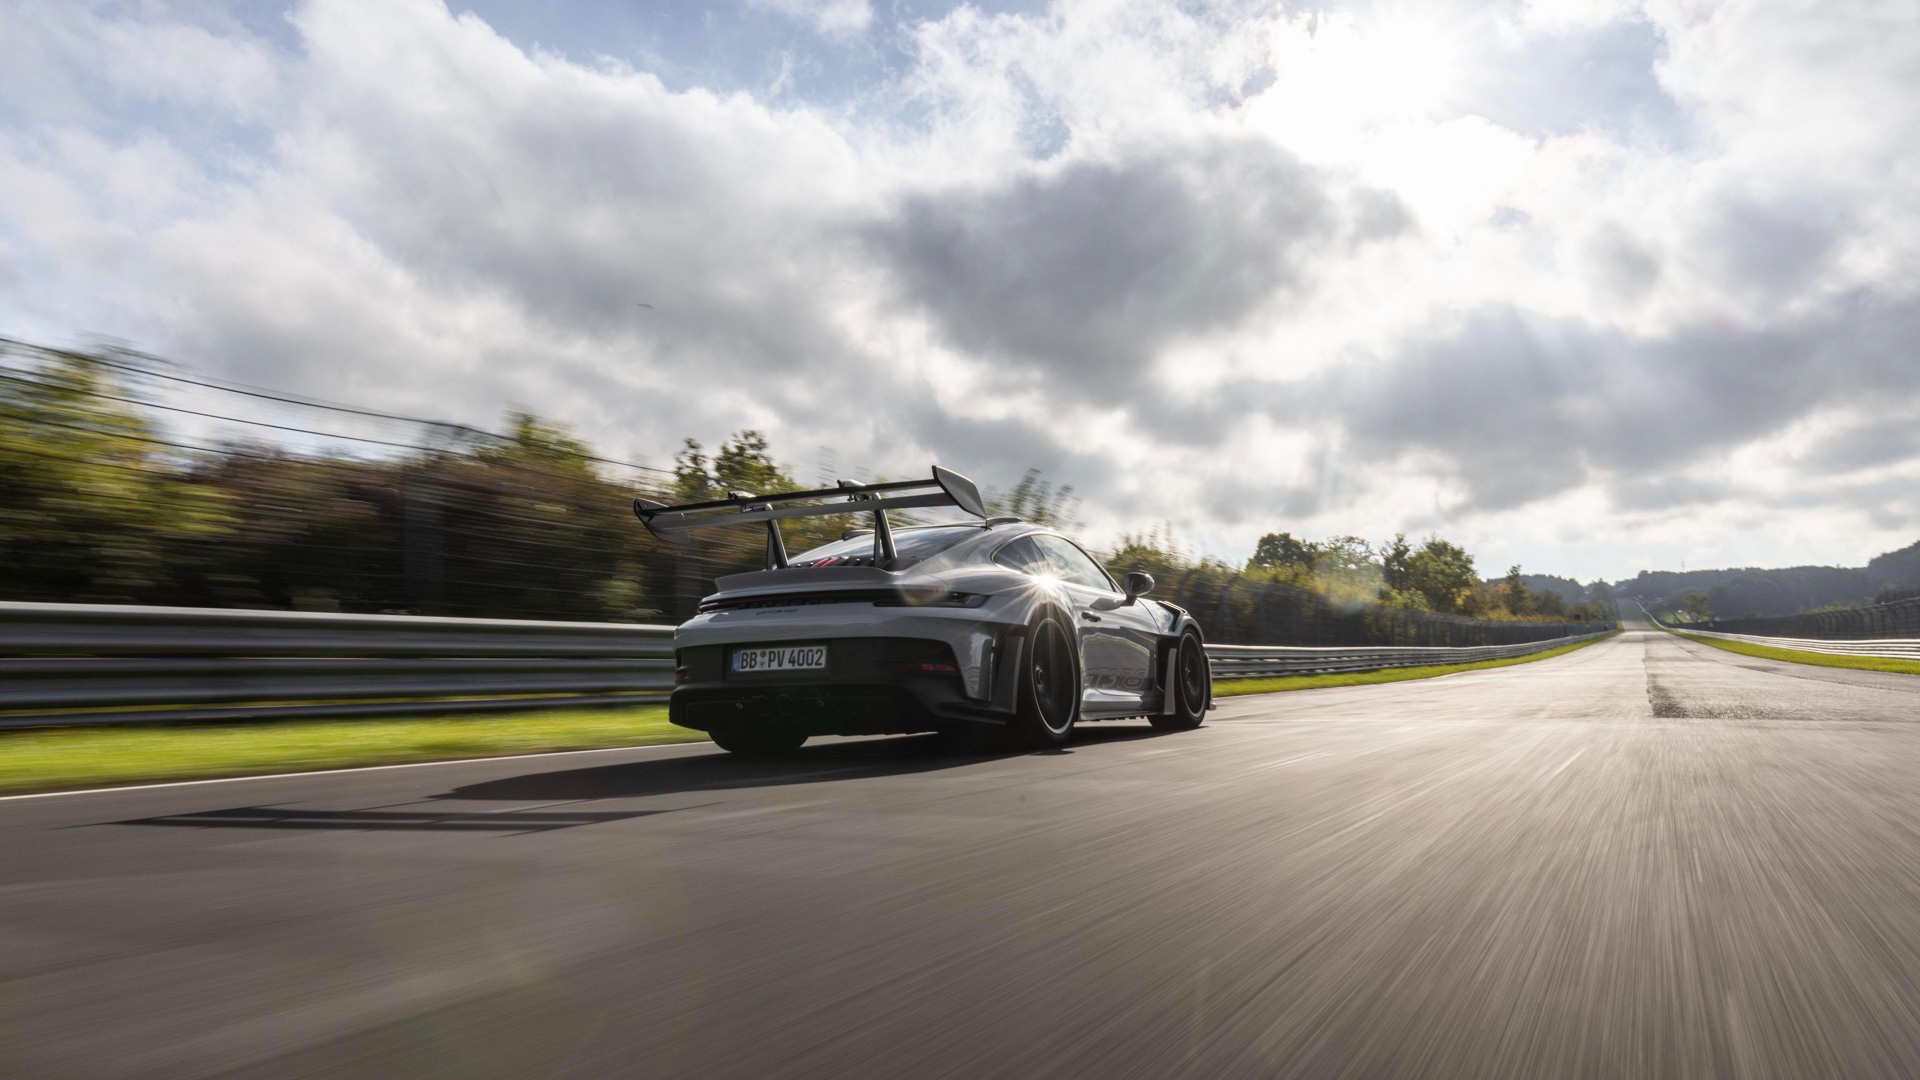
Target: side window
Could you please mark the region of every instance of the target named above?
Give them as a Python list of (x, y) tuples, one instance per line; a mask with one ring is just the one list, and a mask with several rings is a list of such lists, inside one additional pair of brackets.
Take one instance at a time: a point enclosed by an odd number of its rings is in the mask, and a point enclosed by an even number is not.
[(1034, 542), (1033, 537), (1021, 537), (1000, 548), (994, 556), (994, 561), (1001, 566), (1023, 573), (1036, 575), (1051, 572), (1047, 561)]
[(1114, 585), (1099, 565), (1074, 544), (1062, 538), (1054, 536), (1042, 536), (1035, 538), (1047, 555), (1048, 561), (1062, 578), (1076, 584), (1106, 592), (1115, 592)]

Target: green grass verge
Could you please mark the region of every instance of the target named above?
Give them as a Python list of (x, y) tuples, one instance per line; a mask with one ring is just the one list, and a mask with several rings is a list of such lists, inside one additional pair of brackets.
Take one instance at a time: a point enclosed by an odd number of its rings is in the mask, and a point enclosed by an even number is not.
[(705, 740), (705, 734), (670, 725), (663, 706), (578, 709), (455, 717), (295, 721), (210, 725), (141, 725), (0, 732), (0, 791), (12, 793), (437, 760)]
[(1819, 666), (1913, 674), (1920, 674), (1920, 661), (1902, 659), (1829, 654), (1803, 651), (1707, 637), (1671, 630), (1667, 630), (1676, 636), (1734, 653), (1762, 658)]
[(1428, 678), (1460, 672), (1523, 664), (1562, 655), (1617, 635), (1620, 630), (1604, 636), (1531, 655), (1463, 664), (1383, 669), (1378, 671), (1220, 680), (1214, 681), (1214, 694), (1216, 698), (1319, 688), (1387, 683)]

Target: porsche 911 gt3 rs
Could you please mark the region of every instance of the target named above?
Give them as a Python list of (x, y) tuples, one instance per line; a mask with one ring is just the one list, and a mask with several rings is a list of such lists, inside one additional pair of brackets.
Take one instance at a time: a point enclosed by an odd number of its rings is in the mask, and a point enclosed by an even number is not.
[[(684, 543), (693, 528), (762, 524), (766, 532), (766, 569), (724, 577), (675, 634), (676, 685), (669, 703), (673, 723), (708, 732), (721, 747), (743, 755), (789, 753), (814, 734), (887, 734), (938, 731), (969, 735), (997, 733), (1017, 745), (1044, 747), (1065, 743), (1078, 722), (1146, 716), (1159, 729), (1199, 727), (1211, 702), (1211, 676), (1198, 623), (1176, 605), (1147, 599), (1154, 580), (1134, 572), (1118, 583), (1075, 542), (1047, 527), (1006, 517), (990, 518), (974, 483), (936, 465), (932, 478), (776, 494), (732, 493), (725, 499), (675, 506), (636, 499), (636, 516), (660, 539)], [(781, 519), (849, 513), (871, 514), (872, 529), (851, 531), (842, 539), (789, 558), (778, 524)], [(982, 521), (895, 528), (887, 511), (953, 505)]]

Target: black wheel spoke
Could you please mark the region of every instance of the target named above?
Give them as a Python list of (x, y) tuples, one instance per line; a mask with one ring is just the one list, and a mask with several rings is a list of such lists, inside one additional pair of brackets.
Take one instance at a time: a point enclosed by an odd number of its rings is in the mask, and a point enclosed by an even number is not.
[(1035, 703), (1042, 721), (1049, 730), (1060, 731), (1072, 714), (1070, 696), (1073, 692), (1072, 665), (1067, 639), (1056, 623), (1050, 620), (1039, 625), (1034, 648), (1032, 682)]
[(1030, 626), (1029, 637), (1030, 648), (1015, 724), (1010, 733), (1015, 744), (1033, 747), (1058, 746), (1070, 733), (1079, 709), (1080, 680), (1073, 636), (1056, 615), (1038, 617)]

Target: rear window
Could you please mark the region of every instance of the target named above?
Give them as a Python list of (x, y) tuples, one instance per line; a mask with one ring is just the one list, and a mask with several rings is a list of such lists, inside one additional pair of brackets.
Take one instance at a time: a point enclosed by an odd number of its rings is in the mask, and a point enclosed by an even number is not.
[[(893, 534), (897, 557), (894, 568), (899, 569), (927, 559), (967, 537), (981, 534), (978, 526), (955, 526), (896, 529)], [(873, 536), (869, 531), (860, 535), (821, 546), (791, 558), (790, 566), (810, 566), (824, 563), (843, 565), (870, 565), (873, 552)]]

